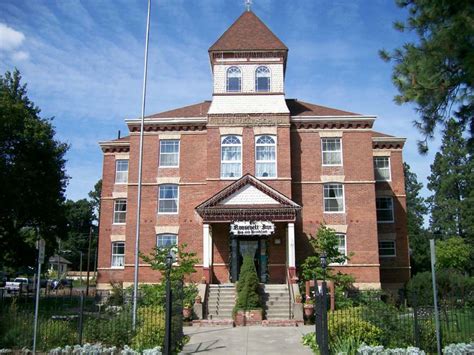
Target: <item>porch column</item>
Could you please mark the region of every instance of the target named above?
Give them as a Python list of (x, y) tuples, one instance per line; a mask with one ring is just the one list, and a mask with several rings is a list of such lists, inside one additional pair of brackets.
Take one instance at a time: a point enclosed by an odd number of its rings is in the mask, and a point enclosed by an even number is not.
[(291, 277), (290, 282), (296, 282), (294, 279), (296, 275), (295, 258), (295, 238), (294, 223), (288, 223), (287, 230), (287, 252), (288, 268), (290, 279)]
[(203, 224), (203, 256), (202, 260), (203, 264), (203, 276), (206, 279), (207, 283), (211, 283), (210, 276), (210, 263), (211, 257), (210, 255), (212, 244), (210, 233), (210, 228), (209, 224)]

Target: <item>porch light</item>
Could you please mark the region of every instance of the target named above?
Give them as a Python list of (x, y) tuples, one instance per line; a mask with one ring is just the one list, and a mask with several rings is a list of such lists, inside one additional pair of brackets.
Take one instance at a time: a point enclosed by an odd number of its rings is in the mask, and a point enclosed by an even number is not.
[(326, 276), (327, 260), (327, 256), (325, 252), (323, 252), (320, 257), (321, 266), (323, 270), (323, 279), (324, 281)]

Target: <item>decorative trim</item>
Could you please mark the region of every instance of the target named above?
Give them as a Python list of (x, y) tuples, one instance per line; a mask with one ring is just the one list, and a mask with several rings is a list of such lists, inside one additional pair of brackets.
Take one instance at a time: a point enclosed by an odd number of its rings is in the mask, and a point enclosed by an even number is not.
[(172, 140), (170, 139), (178, 140), (181, 138), (181, 134), (177, 134), (173, 132), (163, 132), (165, 133), (160, 133), (158, 136), (160, 140)]
[(110, 235), (110, 240), (111, 242), (126, 241), (126, 236), (124, 235)]
[(391, 155), (391, 150), (385, 149), (381, 149), (379, 150), (374, 150), (373, 152), (373, 156), (376, 157), (390, 157)]
[[(369, 180), (368, 181), (362, 180), (360, 181), (343, 181), (344, 184), (374, 184), (377, 182)], [(293, 184), (323, 184), (328, 183), (324, 181), (292, 181)], [(330, 182), (334, 182), (334, 180), (330, 181), (327, 181)], [(333, 175), (336, 176), (338, 175)]]
[(114, 199), (123, 198), (127, 198), (127, 192), (115, 192), (115, 190), (112, 194), (112, 198)]
[(340, 233), (347, 234), (348, 225), (326, 225), (327, 228), (331, 228), (331, 229), (335, 230), (336, 233)]
[(124, 159), (129, 159), (129, 153), (115, 153), (117, 154), (113, 154), (115, 155), (115, 159), (117, 160)]
[(343, 175), (321, 175), (321, 182), (323, 183), (338, 182), (343, 183), (345, 179), (345, 176)]
[(260, 135), (277, 135), (277, 126), (258, 126), (253, 128), (254, 134), (255, 136)]
[(221, 136), (226, 135), (237, 135), (242, 136), (243, 132), (243, 127), (219, 127), (219, 132)]
[(403, 148), (406, 141), (406, 138), (394, 137), (372, 137), (372, 145), (374, 149), (401, 149)]
[(158, 185), (165, 184), (180, 184), (180, 177), (157, 177), (156, 180)]
[(168, 233), (173, 234), (179, 234), (179, 226), (155, 226), (155, 233), (158, 234), (164, 234)]
[(339, 130), (335, 131), (319, 131), (319, 134), (321, 138), (339, 137), (342, 137), (343, 135), (343, 131)]

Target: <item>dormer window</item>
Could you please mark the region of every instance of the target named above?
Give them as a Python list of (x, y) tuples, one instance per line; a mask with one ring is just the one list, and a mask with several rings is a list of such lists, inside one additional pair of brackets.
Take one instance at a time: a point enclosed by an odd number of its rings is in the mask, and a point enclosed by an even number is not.
[(255, 76), (255, 84), (256, 92), (269, 92), (270, 90), (270, 70), (265, 66), (260, 66), (256, 69)]
[(226, 90), (228, 92), (240, 92), (241, 90), (241, 84), (242, 76), (241, 71), (238, 67), (234, 66), (233, 66), (227, 69), (227, 74), (226, 81), (227, 79)]

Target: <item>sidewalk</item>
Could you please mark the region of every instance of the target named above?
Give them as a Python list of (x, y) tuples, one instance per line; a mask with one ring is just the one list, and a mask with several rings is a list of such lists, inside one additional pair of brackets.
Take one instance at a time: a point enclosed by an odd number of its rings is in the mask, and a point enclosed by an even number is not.
[(184, 333), (190, 337), (190, 341), (184, 347), (182, 354), (191, 354), (206, 353), (231, 355), (238, 354), (305, 354), (313, 354), (309, 348), (302, 345), (301, 338), (303, 334), (314, 331), (314, 326), (287, 327), (272, 327), (252, 326), (242, 327), (222, 326), (212, 326), (204, 327), (193, 326), (189, 327), (184, 327)]

